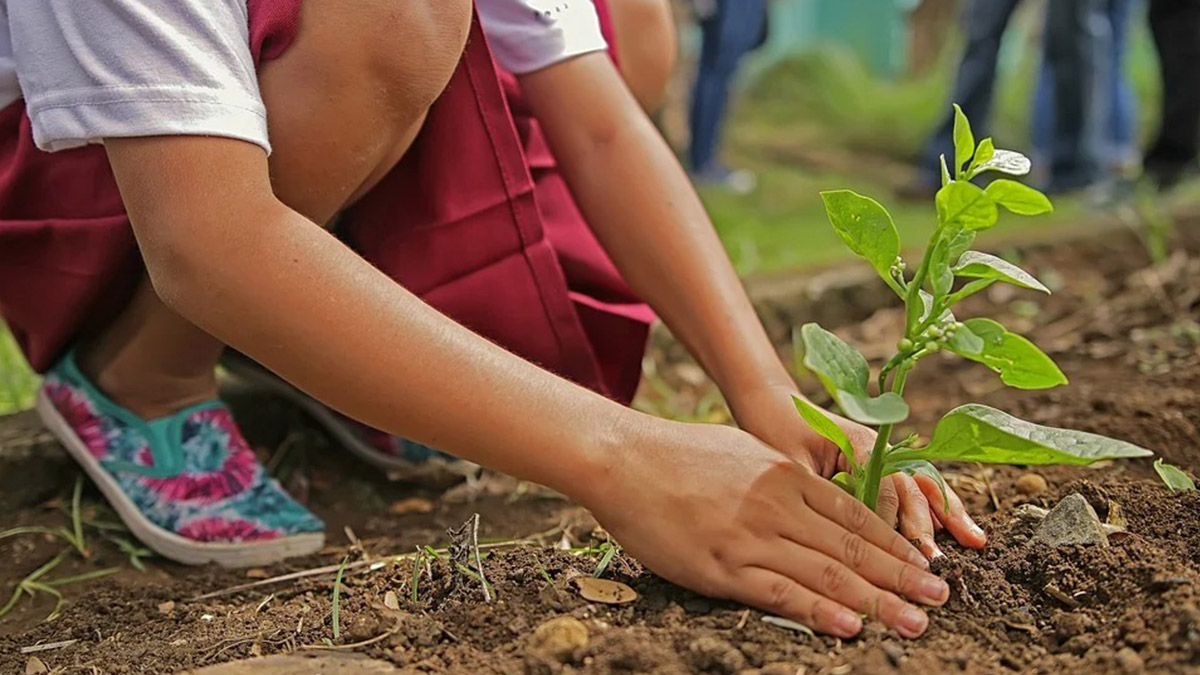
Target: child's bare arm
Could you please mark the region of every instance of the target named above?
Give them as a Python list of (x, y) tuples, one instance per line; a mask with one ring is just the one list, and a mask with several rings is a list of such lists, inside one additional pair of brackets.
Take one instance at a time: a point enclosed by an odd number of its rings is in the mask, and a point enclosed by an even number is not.
[[(679, 339), (693, 352), (721, 387), (740, 425), (774, 446), (830, 475), (840, 452), (800, 421), (789, 398), (796, 388), (759, 321), (696, 192), (669, 147), (630, 94), (608, 56), (597, 51), (519, 77), (522, 88), (545, 133), (575, 197), (596, 234), (632, 287), (654, 307)], [(918, 536), (931, 556), (936, 550), (925, 500), (907, 500), (901, 521), (924, 523)], [(963, 510), (957, 510), (945, 524), (965, 545), (982, 546), (985, 538)], [(869, 450), (874, 436), (864, 427), (838, 419), (859, 448)], [(911, 478), (900, 477), (893, 481), (907, 492)], [(896, 493), (890, 493), (890, 517), (896, 514)]]
[(155, 288), (172, 308), (210, 333), (249, 354), (322, 401), (370, 425), (451, 451), (465, 458), (559, 489), (583, 502), (634, 553), (656, 571), (684, 585), (756, 605), (838, 635), (855, 635), (862, 625), (853, 610), (877, 616), (910, 637), (922, 633), (928, 619), (896, 594), (935, 605), (949, 596), (945, 583), (921, 570), (917, 551), (839, 489), (736, 429), (658, 421), (622, 407), (525, 362), (455, 324), (383, 275), (315, 224), (280, 203), (271, 193), (265, 154), (258, 147), (225, 138), (173, 137), (107, 140), (109, 155)]

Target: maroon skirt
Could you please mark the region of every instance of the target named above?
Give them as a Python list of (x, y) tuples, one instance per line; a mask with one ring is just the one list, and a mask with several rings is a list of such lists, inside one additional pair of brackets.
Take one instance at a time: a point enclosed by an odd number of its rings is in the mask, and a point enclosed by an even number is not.
[[(575, 204), (535, 120), (524, 105), (515, 78), (497, 69), (476, 19), (462, 61), (409, 153), (372, 191), (338, 218), (344, 239), (374, 265), (447, 315), (521, 356), (617, 400), (630, 401), (636, 387), (652, 312), (634, 296), (594, 237)], [(104, 324), (123, 308), (142, 276), (142, 260), (102, 146), (89, 146), (51, 154), (36, 150), (23, 101), (0, 110), (0, 311), (34, 369), (46, 370), (81, 333)], [(301, 0), (248, 0), (251, 46), (258, 64), (286, 51), (298, 31)], [(610, 26), (603, 0), (596, 0), (606, 31)]]

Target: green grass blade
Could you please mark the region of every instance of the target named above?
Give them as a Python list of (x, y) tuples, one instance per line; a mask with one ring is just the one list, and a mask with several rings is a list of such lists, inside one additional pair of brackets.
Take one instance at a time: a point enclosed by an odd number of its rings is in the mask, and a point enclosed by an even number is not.
[(345, 556), (338, 570), (333, 587), (332, 598), (332, 621), (333, 637), (334, 641), (340, 640), (341, 633), (340, 618), (340, 597), (342, 585), (342, 581), (349, 556)]

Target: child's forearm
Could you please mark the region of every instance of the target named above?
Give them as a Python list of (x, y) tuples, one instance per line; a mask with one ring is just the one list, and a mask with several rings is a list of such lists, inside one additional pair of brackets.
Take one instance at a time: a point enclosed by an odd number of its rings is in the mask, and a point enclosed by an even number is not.
[[(170, 177), (180, 172), (164, 164), (163, 152), (175, 152), (182, 146), (170, 139), (109, 143), (109, 151), (155, 287), (172, 308), (221, 340), (250, 355), (316, 398), (363, 422), (454, 453), (469, 460), (559, 489), (587, 501), (581, 490), (601, 488), (614, 449), (654, 422), (520, 359), (456, 324), (386, 277), (322, 229), (272, 198), (245, 188), (264, 167), (219, 183), (193, 174), (184, 182)], [(200, 166), (221, 166), (256, 161), (243, 155), (262, 151), (236, 141), (206, 139), (188, 161)], [(207, 149), (216, 143), (218, 157)]]
[(578, 202), (592, 229), (636, 292), (649, 302), (731, 398), (768, 386), (791, 386), (791, 381), (765, 333), (693, 187), (668, 146), (636, 104), (605, 54), (592, 54), (522, 77), (522, 86)]

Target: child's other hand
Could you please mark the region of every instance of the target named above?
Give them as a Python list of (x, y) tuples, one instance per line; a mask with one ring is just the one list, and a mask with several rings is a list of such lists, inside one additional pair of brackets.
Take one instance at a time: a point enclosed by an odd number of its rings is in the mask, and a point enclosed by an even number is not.
[(626, 447), (611, 456), (600, 476), (580, 478), (591, 482), (580, 488), (584, 503), (627, 550), (659, 575), (710, 596), (733, 599), (794, 620), (833, 636), (850, 637), (862, 630), (861, 614), (883, 621), (907, 638), (921, 635), (929, 623), (926, 614), (899, 596), (928, 605), (942, 605), (950, 593), (942, 579), (928, 573), (923, 556), (883, 521), (830, 482), (740, 430), (716, 425), (696, 425), (656, 420), (626, 437)]
[[(986, 535), (966, 512), (960, 499), (952, 490), (948, 490), (949, 512), (944, 511), (942, 494), (936, 482), (925, 476), (911, 477), (904, 474), (893, 474), (882, 481), (876, 512), (886, 523), (897, 528), (906, 539), (918, 542), (924, 555), (931, 558), (941, 554), (934, 540), (935, 529), (947, 529), (961, 545), (980, 549), (986, 542)], [(840, 449), (807, 426), (796, 412), (790, 396), (799, 393), (793, 388), (770, 388), (742, 397), (734, 405), (738, 422), (742, 427), (768, 444), (827, 478), (847, 468), (845, 458)], [(866, 462), (875, 441), (875, 431), (832, 413), (827, 413), (847, 434), (856, 450), (856, 460)]]

